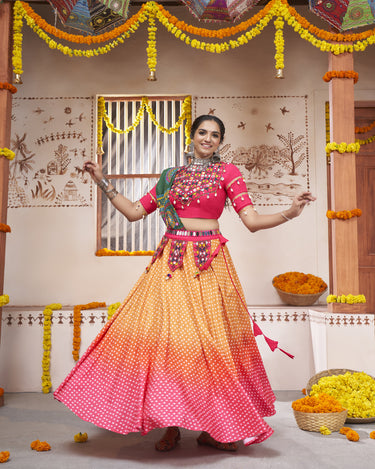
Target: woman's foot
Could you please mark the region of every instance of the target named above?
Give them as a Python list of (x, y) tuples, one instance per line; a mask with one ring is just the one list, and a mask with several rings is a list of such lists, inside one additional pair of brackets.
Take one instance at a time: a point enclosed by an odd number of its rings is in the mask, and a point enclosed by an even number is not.
[(155, 448), (157, 451), (166, 452), (171, 450), (175, 448), (178, 442), (181, 438), (180, 432), (178, 427), (168, 427), (163, 436), (159, 441), (155, 443)]
[(233, 442), (222, 443), (217, 441), (213, 438), (206, 432), (202, 432), (198, 438), (197, 441), (199, 445), (204, 445), (213, 447), (220, 450), (227, 451), (237, 451), (238, 447), (237, 448), (237, 443)]

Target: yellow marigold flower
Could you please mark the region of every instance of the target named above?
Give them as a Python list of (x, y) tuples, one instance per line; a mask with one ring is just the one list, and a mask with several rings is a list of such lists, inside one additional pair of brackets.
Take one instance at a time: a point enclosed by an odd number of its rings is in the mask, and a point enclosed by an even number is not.
[(326, 435), (330, 435), (331, 433), (331, 431), (325, 426), (321, 426), (319, 430), (321, 434)]

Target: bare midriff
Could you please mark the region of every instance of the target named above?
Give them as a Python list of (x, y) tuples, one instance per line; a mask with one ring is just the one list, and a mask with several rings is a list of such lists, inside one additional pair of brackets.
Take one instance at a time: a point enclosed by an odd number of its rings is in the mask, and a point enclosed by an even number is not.
[(190, 218), (181, 218), (181, 220), (186, 230), (191, 231), (206, 231), (215, 230), (219, 229), (219, 224), (217, 219)]

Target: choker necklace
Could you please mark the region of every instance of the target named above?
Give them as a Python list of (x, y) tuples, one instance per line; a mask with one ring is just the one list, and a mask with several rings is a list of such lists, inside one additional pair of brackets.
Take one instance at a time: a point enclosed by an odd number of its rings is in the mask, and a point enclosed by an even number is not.
[(213, 163), (214, 163), (214, 155), (207, 159), (205, 159), (197, 158), (193, 156), (190, 163), (189, 163), (188, 167), (194, 167), (206, 168)]

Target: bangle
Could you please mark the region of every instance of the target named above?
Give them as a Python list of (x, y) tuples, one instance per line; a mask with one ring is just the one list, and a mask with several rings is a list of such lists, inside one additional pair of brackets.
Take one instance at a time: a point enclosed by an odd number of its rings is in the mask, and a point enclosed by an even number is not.
[(118, 191), (114, 188), (109, 191), (107, 192), (104, 191), (105, 194), (109, 200), (111, 200), (117, 196), (118, 195)]
[(103, 192), (107, 192), (109, 185), (109, 180), (107, 178), (103, 177), (100, 181), (96, 183), (97, 185)]
[(291, 221), (292, 219), (286, 216), (284, 212), (282, 212), (280, 213), (283, 218), (287, 221)]

